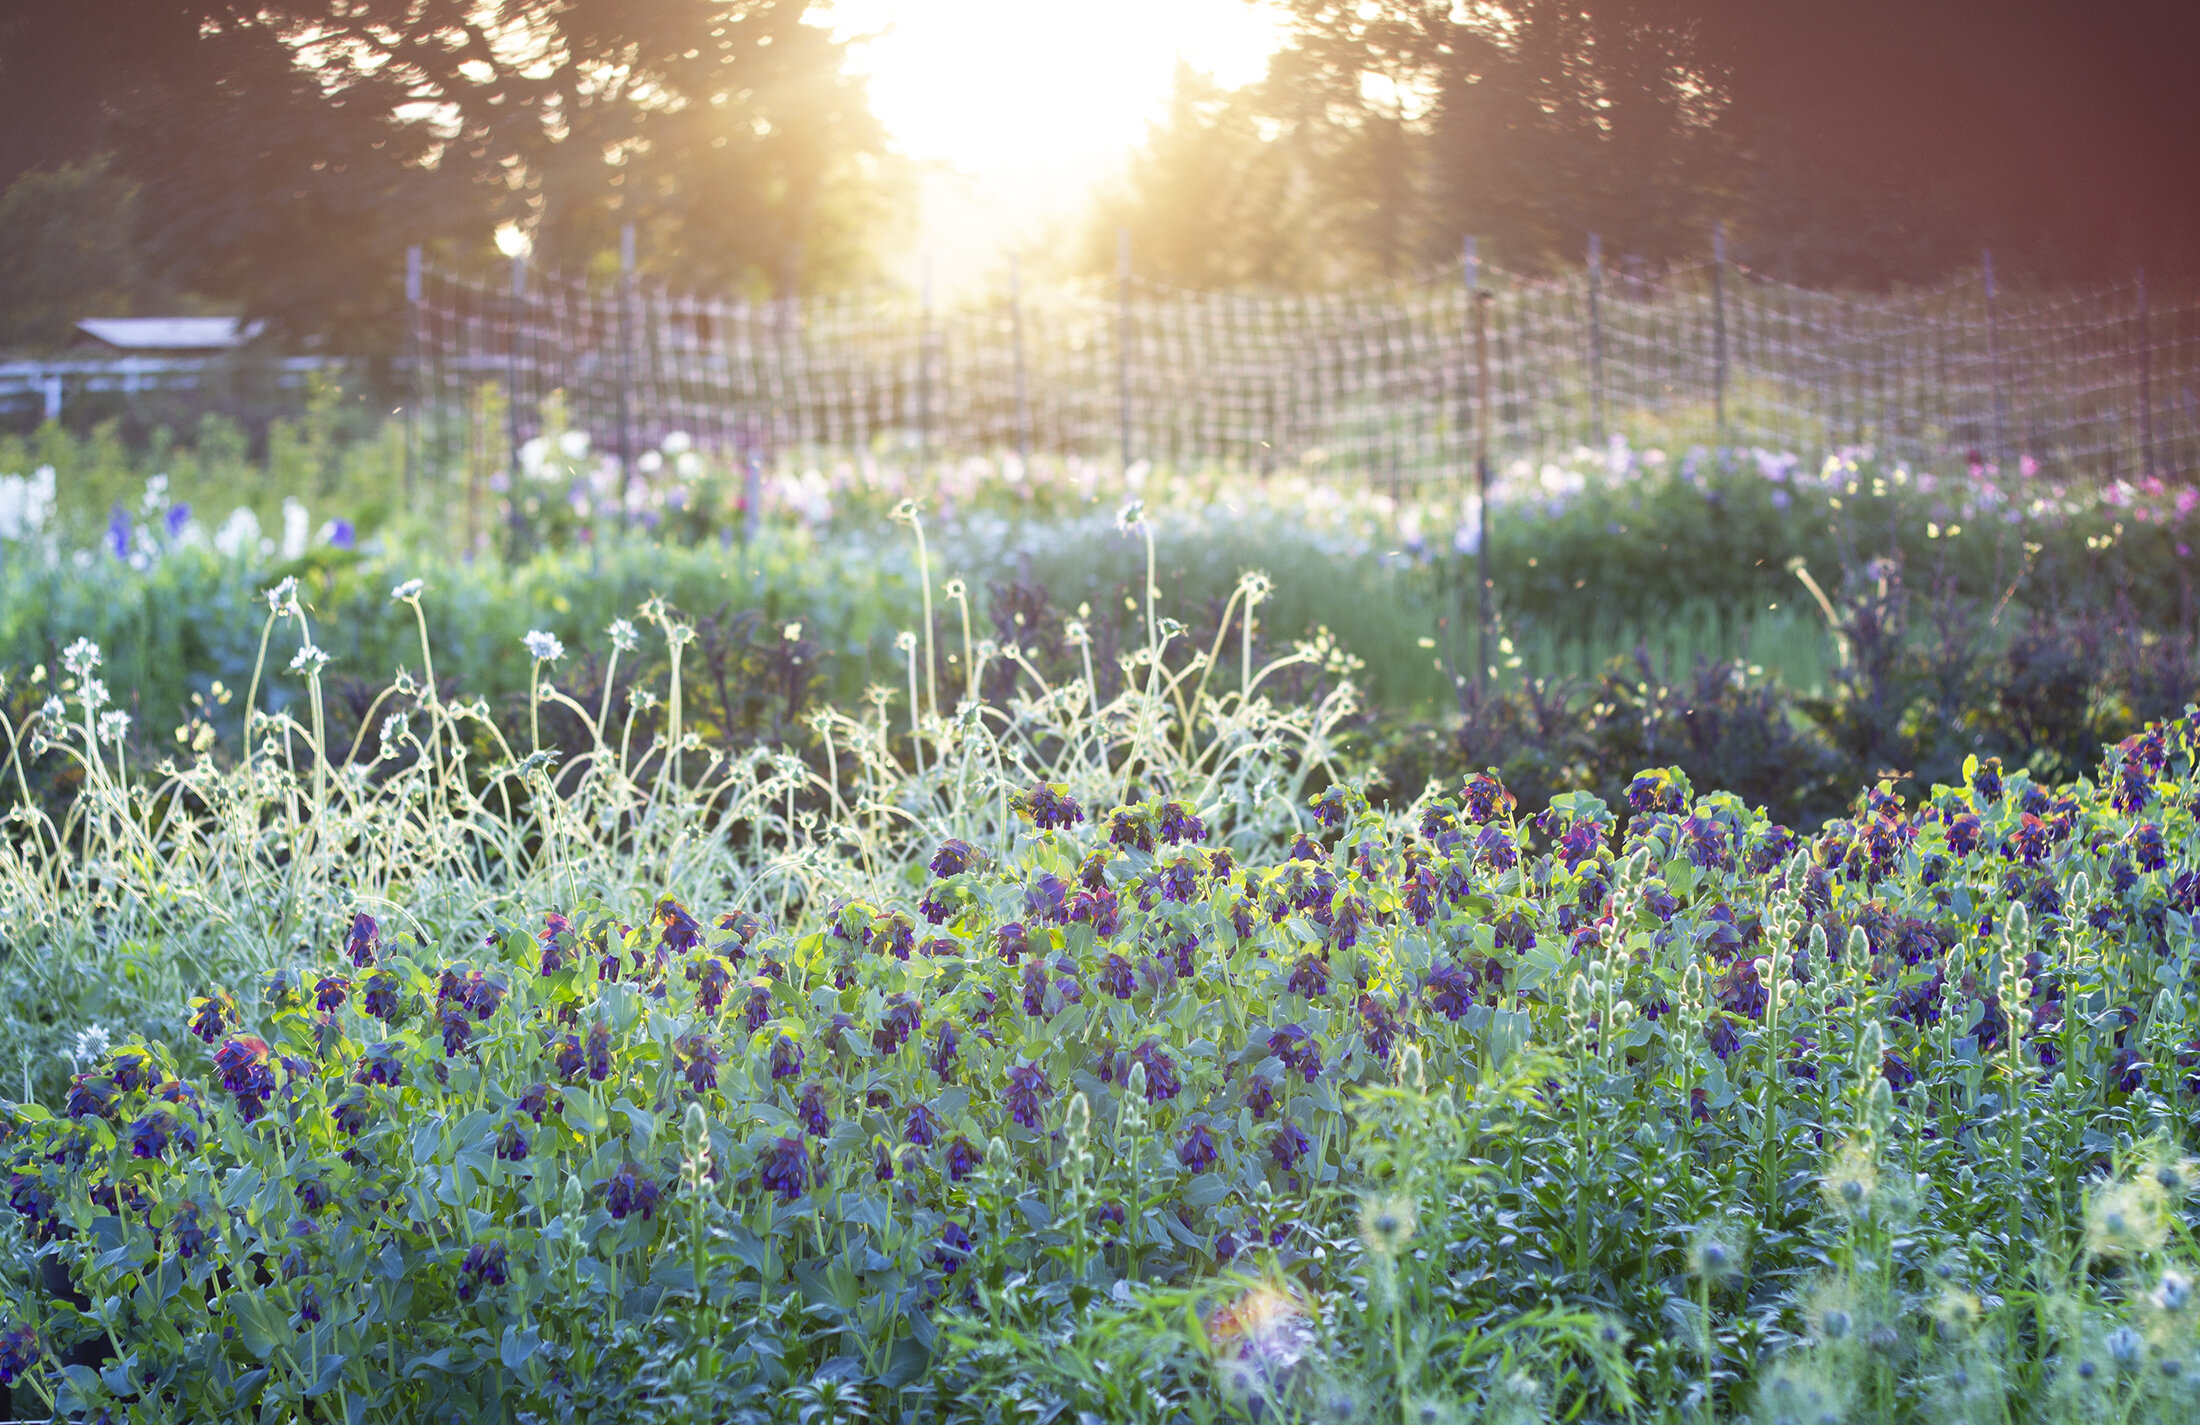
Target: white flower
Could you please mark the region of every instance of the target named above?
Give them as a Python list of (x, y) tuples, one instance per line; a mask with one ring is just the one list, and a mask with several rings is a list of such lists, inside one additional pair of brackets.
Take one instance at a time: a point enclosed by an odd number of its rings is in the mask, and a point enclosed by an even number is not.
[(590, 447), (590, 437), (585, 431), (575, 430), (567, 430), (558, 437), (558, 445), (561, 452), (567, 459), (577, 461), (585, 457)]
[(49, 696), (40, 707), (39, 717), (42, 722), (57, 724), (66, 721), (66, 709), (62, 700), (57, 696)]
[(408, 601), (418, 598), (425, 590), (425, 580), (417, 577), (404, 581), (391, 589), (390, 598), (394, 601)]
[(223, 557), (233, 559), (257, 550), (261, 539), (261, 526), (255, 513), (248, 508), (238, 507), (218, 526), (213, 538), (215, 548)]
[(613, 620), (607, 631), (615, 649), (620, 652), (632, 651), (639, 646), (639, 637), (633, 624), (625, 619), (621, 618)]
[(288, 616), (296, 612), (298, 607), (296, 597), (298, 583), (295, 577), (287, 577), (264, 594), (273, 613), (279, 617)]
[(639, 471), (646, 474), (653, 473), (662, 468), (664, 461), (661, 453), (653, 450), (644, 453), (636, 459), (636, 466)]
[(290, 663), (291, 669), (309, 676), (316, 674), (330, 662), (330, 656), (325, 651), (307, 642), (299, 648)]
[(681, 431), (674, 431), (666, 435), (662, 443), (662, 449), (664, 453), (675, 456), (688, 452), (693, 446), (692, 438), (686, 433)]
[(109, 745), (119, 745), (127, 731), (131, 718), (126, 711), (112, 710), (102, 714), (99, 720), (98, 732), (99, 740)]
[(1126, 534), (1131, 532), (1144, 522), (1145, 508), (1143, 501), (1135, 499), (1125, 504), (1118, 513), (1116, 519), (1116, 527), (1119, 532)]
[(798, 621), (787, 623), (783, 628), (783, 640), (791, 642), (799, 640), (802, 635), (802, 624)]
[(281, 543), (281, 556), (287, 560), (298, 559), (306, 553), (310, 528), (310, 517), (304, 502), (292, 497), (284, 500), (282, 507), (283, 532)]
[(72, 1060), (79, 1065), (89, 1062), (95, 1062), (104, 1056), (111, 1046), (111, 1037), (108, 1030), (94, 1021), (78, 1033), (71, 1051)]
[(539, 630), (532, 630), (523, 636), (523, 643), (532, 658), (540, 662), (554, 662), (562, 659), (565, 651), (561, 641), (553, 634)]
[(86, 708), (97, 709), (110, 701), (108, 692), (103, 682), (95, 678), (87, 678), (82, 681), (79, 695)]
[(83, 677), (99, 666), (102, 660), (100, 647), (88, 639), (80, 637), (64, 651), (63, 660), (65, 668), (71, 673), (79, 677)]

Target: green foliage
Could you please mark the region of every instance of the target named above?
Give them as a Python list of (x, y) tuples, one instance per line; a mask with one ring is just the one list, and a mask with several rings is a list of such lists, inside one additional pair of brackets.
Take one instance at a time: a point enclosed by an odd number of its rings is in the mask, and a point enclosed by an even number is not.
[[(569, 654), (547, 631), (524, 639), (526, 729), (439, 692), (421, 587), (397, 590), (421, 662), (359, 717), (371, 759), (338, 755), (318, 633), (289, 581), (272, 592), (243, 706), (287, 663), (304, 696), (248, 719), (236, 755), (149, 766), (130, 749), (89, 644), (64, 650), (53, 701), (10, 730), (9, 777), (59, 757), (79, 789), (53, 812), (23, 803), (0, 865), (1, 978), (24, 1091), (9, 1123), (13, 1317), (2, 1360), (42, 1409), (397, 1419), (450, 1411), (495, 1418), (1150, 1418), (1617, 1419), (1821, 1405), (1840, 1419), (2059, 1418), (2103, 1398), (2130, 1420), (2189, 1413), (2193, 1170), (2183, 1157), (2200, 1002), (2191, 985), (2196, 711), (2111, 749), (2093, 774), (2056, 789), (1979, 761), (1913, 804), (1881, 784), (1808, 842), (1670, 767), (1633, 778), (1624, 811), (1574, 791), (1531, 819), (1490, 775), (1385, 812), (1337, 775), (1334, 738), (1353, 691), (1320, 645), (1256, 664), (1249, 636), (1172, 656), (1184, 633), (1152, 599), (1105, 702), (1081, 641), (1059, 682), (1019, 648), (901, 635), (909, 717), (813, 711), (818, 757), (714, 751), (689, 733), (699, 636), (661, 600), (612, 630), (605, 689), (650, 636), (663, 672), (648, 695), (586, 704), (554, 681)], [(1278, 706), (1268, 690), (1311, 667), (1339, 680), (1315, 707)], [(1014, 670), (1012, 697), (973, 699), (996, 663)], [(541, 740), (549, 715), (579, 729), (564, 757)], [(1216, 627), (1268, 598), (1247, 579)]]

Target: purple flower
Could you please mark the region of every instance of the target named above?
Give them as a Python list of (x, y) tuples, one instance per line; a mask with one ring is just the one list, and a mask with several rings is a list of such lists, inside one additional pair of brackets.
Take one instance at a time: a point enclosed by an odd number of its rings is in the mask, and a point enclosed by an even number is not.
[(1041, 1127), (1040, 1112), (1041, 1100), (1051, 1095), (1052, 1090), (1041, 1069), (1033, 1064), (1017, 1065), (1009, 1071), (1007, 1088), (1004, 1097), (1014, 1122), (1036, 1132)]
[(1319, 1045), (1302, 1025), (1290, 1024), (1277, 1030), (1267, 1039), (1267, 1047), (1283, 1064), (1287, 1072), (1298, 1072), (1307, 1083), (1315, 1082), (1321, 1071), (1322, 1063)]
[(1270, 1154), (1280, 1167), (1289, 1172), (1310, 1150), (1311, 1144), (1307, 1136), (1297, 1123), (1287, 1120), (1280, 1126), (1270, 1140)]
[(404, 988), (398, 976), (390, 970), (378, 970), (366, 979), (361, 1005), (369, 1016), (385, 1023), (394, 1022), (403, 1012)]
[(782, 1033), (774, 1042), (771, 1057), (770, 1076), (774, 1081), (799, 1076), (804, 1064), (805, 1054), (800, 1042)]
[(226, 991), (216, 990), (209, 995), (194, 998), (191, 1003), (190, 1032), (211, 1045), (230, 1028), (240, 1024), (233, 998)]
[(35, 1332), (30, 1327), (18, 1327), (0, 1335), (0, 1387), (11, 1387), (31, 1371), (44, 1354)]
[(1179, 903), (1189, 903), (1197, 897), (1198, 887), (1198, 865), (1188, 857), (1174, 862), (1164, 871), (1162, 878), (1162, 894), (1164, 900)]
[(1302, 957), (1287, 982), (1287, 989), (1290, 993), (1309, 999), (1317, 999), (1327, 995), (1330, 989), (1330, 972), (1327, 963), (1317, 956), (1309, 954)]
[(1040, 782), (1012, 796), (1010, 806), (1014, 813), (1041, 831), (1066, 828), (1084, 820), (1083, 809), (1069, 796), (1065, 785)]
[(722, 1006), (732, 980), (732, 967), (723, 956), (711, 955), (704, 959), (697, 973), (697, 1006), (705, 1015), (715, 1015)]
[(718, 1067), (723, 1061), (723, 1055), (717, 1043), (703, 1033), (695, 1032), (680, 1037), (674, 1041), (676, 1060), (689, 1085), (691, 1092), (700, 1094), (718, 1087)]
[(919, 1147), (929, 1147), (937, 1141), (940, 1125), (937, 1116), (927, 1105), (920, 1103), (910, 1106), (905, 1127), (905, 1137), (908, 1142)]
[(323, 1182), (316, 1178), (308, 1178), (296, 1183), (294, 1193), (302, 1209), (307, 1212), (316, 1214), (326, 1210), (334, 1201), (333, 1191)]
[(1025, 927), (1019, 922), (1009, 922), (999, 927), (995, 934), (996, 952), (1001, 959), (1011, 967), (1020, 963), (1021, 956), (1028, 950), (1028, 937)]
[(1631, 810), (1639, 814), (1655, 812), (1677, 816), (1685, 807), (1686, 785), (1671, 769), (1658, 769), (1638, 773), (1627, 789), (1626, 799)]
[(243, 1036), (226, 1040), (213, 1057), (224, 1090), (242, 1099), (248, 1097), (262, 1099), (272, 1096), (275, 1086), (271, 1051), (265, 1041), (253, 1036)]
[(1025, 893), (1025, 910), (1030, 918), (1042, 924), (1061, 921), (1069, 886), (1052, 872), (1041, 872), (1030, 880)]
[(950, 1221), (943, 1225), (940, 1245), (933, 1255), (933, 1260), (943, 1272), (951, 1275), (959, 1270), (973, 1249), (973, 1242), (968, 1232), (961, 1224)]
[(127, 558), (131, 546), (133, 526), (131, 518), (124, 504), (118, 500), (112, 505), (106, 535), (106, 546), (110, 554), (118, 560)]
[(1022, 974), (1022, 1001), (1026, 1016), (1038, 1017), (1043, 1015), (1048, 979), (1043, 963), (1036, 958), (1024, 966)]
[(1426, 1002), (1449, 1020), (1457, 1022), (1474, 1002), (1478, 989), (1478, 978), (1473, 971), (1439, 963), (1431, 967), (1424, 988)]
[(873, 1033), (874, 1048), (882, 1055), (895, 1053), (921, 1027), (922, 1009), (911, 995), (902, 992), (889, 999), (884, 1019)]
[(1604, 829), (1592, 820), (1581, 819), (1573, 822), (1558, 839), (1555, 850), (1558, 857), (1569, 871), (1577, 870), (1581, 864), (1594, 858), (1604, 845)]
[(946, 1156), (946, 1166), (950, 1181), (960, 1182), (974, 1172), (980, 1161), (980, 1154), (966, 1137), (958, 1136), (949, 1147)]
[(1181, 801), (1169, 800), (1160, 805), (1157, 830), (1162, 841), (1170, 845), (1204, 841), (1207, 833), (1203, 821)]
[(1493, 824), (1482, 827), (1475, 839), (1476, 858), (1486, 861), (1492, 868), (1502, 871), (1515, 865), (1518, 860), (1517, 847), (1509, 831), (1501, 825)]
[(832, 1121), (825, 1107), (823, 1085), (813, 1082), (805, 1087), (798, 1104), (797, 1113), (807, 1132), (813, 1136), (825, 1137), (830, 1131)]
[(346, 935), (345, 952), (355, 968), (365, 968), (377, 964), (379, 943), (378, 925), (374, 917), (364, 912), (357, 913)]
[(650, 1220), (662, 1195), (659, 1185), (633, 1164), (627, 1163), (600, 1185), (605, 1190), (605, 1206), (614, 1219), (623, 1220), (630, 1215), (639, 1214), (644, 1221)]
[(352, 984), (350, 977), (340, 974), (327, 974), (319, 977), (316, 982), (315, 993), (315, 1007), (322, 1012), (333, 1012), (341, 1008), (348, 999)]
[(2134, 829), (2129, 838), (2138, 867), (2142, 872), (2159, 872), (2168, 870), (2168, 857), (2162, 827), (2152, 823), (2145, 823)]
[(1136, 977), (1130, 962), (1120, 954), (1112, 952), (1107, 957), (1099, 976), (1099, 982), (1102, 988), (1120, 1000), (1129, 1000), (1136, 990)]
[(703, 927), (693, 915), (673, 897), (665, 896), (656, 903), (653, 916), (660, 928), (660, 944), (675, 955), (683, 954), (701, 945), (703, 938)]
[(1150, 854), (1156, 847), (1154, 832), (1146, 811), (1139, 807), (1124, 807), (1114, 811), (1109, 815), (1108, 840), (1112, 846), (1127, 847)]
[(484, 1288), (505, 1285), (507, 1280), (507, 1248), (500, 1242), (473, 1245), (463, 1259), (458, 1294), (462, 1301), (471, 1301), (477, 1292)]
[(88, 1117), (106, 1118), (112, 1111), (120, 1095), (117, 1085), (108, 1076), (86, 1073), (76, 1076), (71, 1085), (65, 1104), (67, 1115), (73, 1119)]
[(936, 877), (943, 879), (969, 871), (980, 860), (980, 853), (969, 842), (958, 839), (949, 839), (942, 844), (929, 864), (930, 869)]
[(943, 1020), (938, 1025), (932, 1052), (928, 1056), (928, 1060), (936, 1075), (944, 1081), (950, 1078), (959, 1053), (959, 1044), (957, 1032), (951, 1021)]
[(446, 1057), (456, 1057), (469, 1047), (471, 1031), (471, 1021), (464, 1007), (452, 1006), (442, 1010), (439, 1015), (439, 1021), (442, 1027), (442, 1039)]
[(609, 1024), (599, 1020), (591, 1024), (587, 1035), (585, 1052), (587, 1074), (590, 1079), (600, 1082), (609, 1078), (611, 1070), (611, 1052)]
[(1373, 995), (1363, 993), (1359, 998), (1358, 1005), (1368, 1045), (1378, 1059), (1387, 1061), (1393, 1044), (1403, 1028), (1393, 1011)]
[(1244, 1093), (1244, 1105), (1255, 1120), (1264, 1119), (1275, 1104), (1275, 1095), (1273, 1086), (1265, 1076), (1255, 1074), (1249, 1077)]
[(349, 1091), (331, 1107), (332, 1123), (339, 1133), (347, 1137), (356, 1137), (367, 1125), (370, 1114), (370, 1104), (363, 1090), (355, 1088)]
[(1156, 1041), (1149, 1039), (1142, 1042), (1131, 1054), (1132, 1061), (1144, 1067), (1146, 1075), (1146, 1099), (1150, 1103), (1172, 1100), (1180, 1094), (1182, 1087), (1172, 1058)]
[(2000, 757), (1989, 757), (1981, 760), (1970, 779), (1971, 790), (1982, 803), (1991, 803), (1999, 801), (2003, 792), (2002, 767)]
[(1120, 925), (1120, 905), (1113, 889), (1103, 887), (1098, 889), (1080, 889), (1069, 896), (1065, 912), (1066, 920), (1073, 922), (1090, 922), (1097, 937), (1104, 939), (1114, 936)]
[(744, 1008), (744, 1027), (752, 1033), (762, 1027), (771, 1017), (771, 996), (768, 988), (759, 984), (752, 987), (745, 999)]
[(1213, 1166), (1217, 1158), (1217, 1151), (1211, 1134), (1204, 1125), (1193, 1125), (1185, 1134), (1175, 1150), (1179, 1161), (1188, 1171), (1198, 1174)]
[(384, 1042), (373, 1045), (357, 1061), (353, 1074), (354, 1081), (363, 1085), (397, 1085), (402, 1077), (401, 1044), (394, 1042)]
[(162, 1159), (172, 1141), (185, 1153), (195, 1152), (198, 1146), (196, 1131), (192, 1125), (165, 1108), (154, 1108), (142, 1115), (132, 1124), (128, 1135), (132, 1157), (143, 1159)]

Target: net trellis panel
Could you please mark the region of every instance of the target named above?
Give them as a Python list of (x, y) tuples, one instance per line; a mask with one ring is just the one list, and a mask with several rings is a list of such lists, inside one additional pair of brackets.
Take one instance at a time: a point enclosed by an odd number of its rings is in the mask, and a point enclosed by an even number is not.
[[(1456, 479), (1472, 468), (1478, 373), (1469, 293), (1455, 272), (1316, 293), (1195, 292), (1144, 280), (1047, 284), (931, 309), (900, 294), (855, 292), (793, 300), (717, 300), (645, 283), (593, 286), (530, 270), (519, 289), (430, 269), (413, 319), (415, 380), (444, 447), (494, 408), (523, 441), (545, 428), (555, 393), (566, 421), (605, 451), (650, 449), (678, 430), (715, 449), (773, 458), (793, 450), (1116, 457), (1264, 470), (1294, 467), (1403, 486)], [(1557, 458), (1618, 431), (1705, 431), (1722, 396), (1727, 444), (1802, 451), (1864, 443), (1906, 462), (2029, 459), (2053, 471), (2104, 477), (2193, 474), (2200, 461), (2200, 307), (2186, 294), (2156, 294), (2143, 310), (2134, 282), (2077, 291), (1990, 293), (1975, 276), (1888, 297), (1860, 297), (1798, 288), (1742, 269), (1698, 263), (1531, 278), (1484, 269), (1492, 451), (1500, 460)]]

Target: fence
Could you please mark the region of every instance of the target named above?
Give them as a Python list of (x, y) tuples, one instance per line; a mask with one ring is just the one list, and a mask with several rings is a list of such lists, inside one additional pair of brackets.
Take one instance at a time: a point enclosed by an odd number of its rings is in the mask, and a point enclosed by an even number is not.
[(990, 297), (942, 308), (898, 293), (744, 303), (678, 294), (628, 278), (604, 289), (513, 265), (507, 281), (479, 281), (413, 264), (413, 369), (431, 450), (449, 451), (463, 411), (478, 425), (485, 390), (500, 392), (512, 446), (536, 430), (551, 392), (600, 449), (630, 457), (676, 430), (718, 450), (771, 457), (804, 449), (895, 449), (909, 456), (1018, 452), (1270, 469), (1298, 465), (1400, 485), (1456, 477), (1473, 468), (1476, 376), (1472, 291), (1485, 293), (1490, 442), (1498, 460), (1551, 454), (1666, 421), (1740, 445), (1805, 450), (1864, 442), (1908, 462), (2033, 461), (2046, 471), (2100, 478), (2192, 474), (2200, 463), (2200, 305), (2187, 296), (2150, 303), (2142, 277), (2076, 292), (1998, 291), (1991, 265), (1924, 291), (1870, 298), (1797, 288), (1723, 259), (1659, 269), (1604, 261), (1594, 240), (1584, 269), (1542, 279), (1477, 266), (1358, 290), (1289, 294), (1194, 292), (1135, 277), (1023, 289), (1013, 277)]

